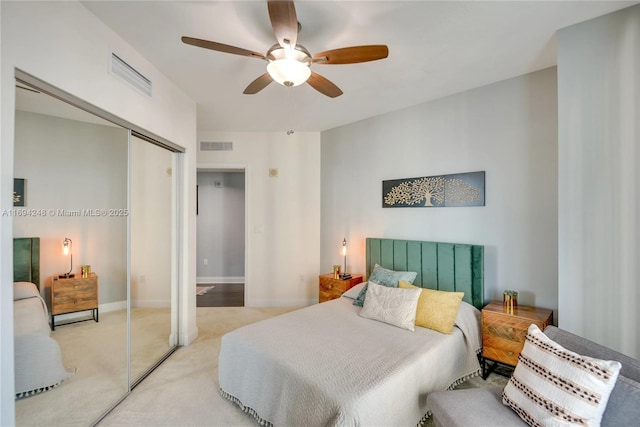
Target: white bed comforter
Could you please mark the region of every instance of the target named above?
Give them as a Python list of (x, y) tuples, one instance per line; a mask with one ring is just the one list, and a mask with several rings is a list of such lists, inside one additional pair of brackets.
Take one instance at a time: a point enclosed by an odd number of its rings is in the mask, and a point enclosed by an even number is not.
[(222, 395), (237, 404), (261, 423), (279, 426), (352, 426), (415, 425), (424, 420), (427, 413), (426, 397), (431, 391), (448, 389), (460, 381), (479, 372), (477, 353), (480, 348), (480, 311), (463, 301), (456, 322), (458, 327), (449, 335), (419, 327), (413, 332), (358, 316), (359, 308), (352, 305), (352, 300), (345, 297), (315, 305), (237, 329), (223, 336), (219, 358), (219, 382)]

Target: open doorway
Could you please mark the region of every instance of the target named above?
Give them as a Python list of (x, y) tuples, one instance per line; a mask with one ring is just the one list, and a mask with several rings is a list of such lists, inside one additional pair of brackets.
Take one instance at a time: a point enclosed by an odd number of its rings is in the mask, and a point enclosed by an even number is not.
[(196, 307), (233, 307), (244, 306), (245, 297), (245, 170), (211, 170), (197, 169), (197, 266), (196, 271), (197, 285)]

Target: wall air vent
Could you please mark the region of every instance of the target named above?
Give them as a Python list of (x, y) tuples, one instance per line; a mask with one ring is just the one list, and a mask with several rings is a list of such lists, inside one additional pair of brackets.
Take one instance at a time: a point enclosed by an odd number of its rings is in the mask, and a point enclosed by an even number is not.
[(218, 142), (200, 141), (200, 151), (233, 151), (233, 142)]
[(152, 82), (138, 71), (113, 52), (111, 55), (109, 71), (122, 79), (127, 83), (151, 98), (152, 95)]

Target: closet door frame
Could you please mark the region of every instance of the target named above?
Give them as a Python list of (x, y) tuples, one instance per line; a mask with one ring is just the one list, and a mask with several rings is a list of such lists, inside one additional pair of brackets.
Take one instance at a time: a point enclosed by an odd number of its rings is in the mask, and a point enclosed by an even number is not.
[(184, 219), (182, 213), (184, 184), (182, 172), (185, 160), (185, 148), (139, 126), (98, 107), (44, 81), (22, 70), (15, 68), (15, 81), (25, 85), (128, 130), (128, 164), (127, 204), (130, 208), (131, 185), (130, 181), (131, 169), (131, 140), (133, 136), (165, 149), (173, 153), (173, 172), (172, 187), (174, 198), (172, 205), (173, 212), (171, 260), (172, 266), (171, 293), (171, 335), (169, 339), (171, 346), (170, 350), (159, 360), (154, 363), (143, 375), (135, 379), (131, 379), (131, 333), (130, 328), (131, 294), (131, 217), (127, 217), (127, 391), (115, 402), (107, 408), (91, 425), (96, 425), (112, 410), (130, 394), (133, 389), (152, 371), (174, 352), (181, 345), (180, 338), (180, 288), (180, 279), (183, 238), (180, 225)]

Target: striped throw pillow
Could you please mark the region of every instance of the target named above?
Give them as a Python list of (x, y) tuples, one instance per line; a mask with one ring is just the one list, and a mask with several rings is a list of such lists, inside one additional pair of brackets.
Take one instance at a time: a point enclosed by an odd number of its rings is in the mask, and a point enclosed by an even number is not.
[(621, 367), (620, 362), (602, 360), (580, 355), (566, 349), (546, 336), (536, 325), (532, 324), (528, 330), (524, 346), (513, 374), (502, 393), (503, 403), (509, 406), (527, 423), (532, 426), (599, 426), (610, 394), (614, 387)]

